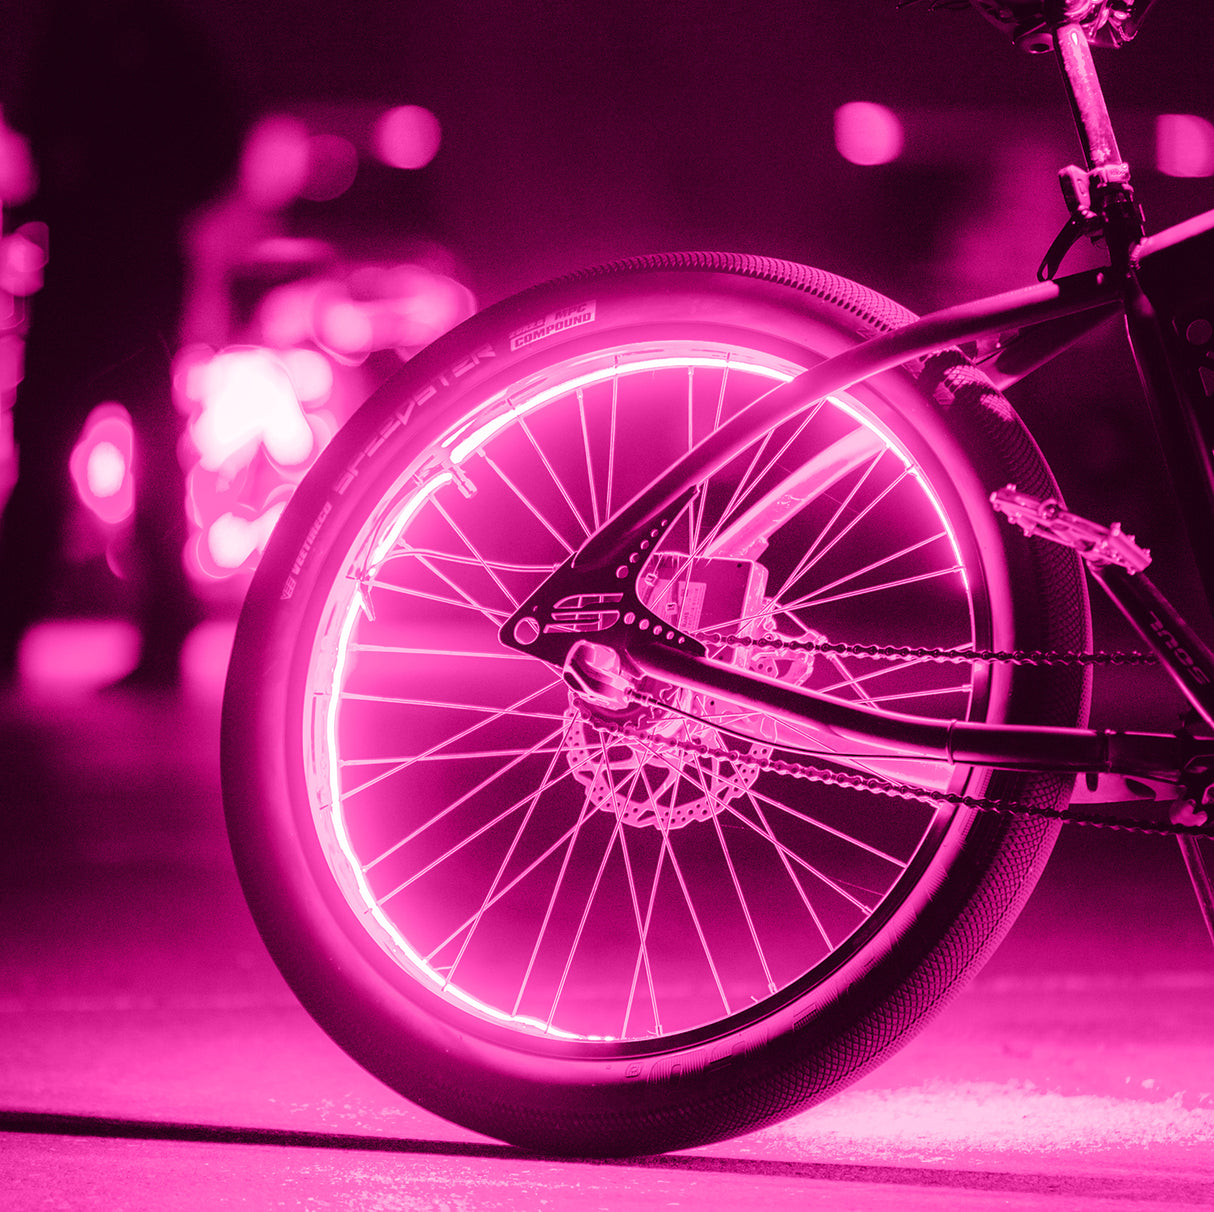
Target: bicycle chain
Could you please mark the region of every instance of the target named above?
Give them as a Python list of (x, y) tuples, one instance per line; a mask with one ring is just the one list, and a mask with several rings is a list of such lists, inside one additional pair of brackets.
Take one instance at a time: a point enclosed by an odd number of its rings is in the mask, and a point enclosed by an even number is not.
[(940, 663), (966, 663), (981, 661), (1041, 666), (1068, 665), (1076, 666), (1150, 664), (1158, 659), (1152, 654), (1137, 652), (1093, 653), (1040, 650), (1006, 651), (970, 649), (947, 650), (896, 646), (861, 645), (852, 643), (810, 640), (805, 641), (733, 635), (709, 634), (714, 641), (733, 646), (799, 650), (870, 659), (892, 658), (925, 660)]
[[(742, 760), (765, 771), (862, 792), (923, 803), (935, 807), (957, 807), (1004, 814), (1028, 816), (1142, 833), (1170, 835), (1191, 830), (1128, 821), (1110, 815), (1067, 808), (1054, 810), (988, 797), (933, 791), (874, 776), (867, 776), (751, 753)], [(1141, 664), (1155, 662), (1154, 655), (1135, 652), (1094, 653), (1031, 651), (1003, 653), (981, 650), (948, 650), (862, 645), (824, 641), (780, 641), (765, 637), (729, 636), (712, 636), (721, 643), (749, 647), (803, 650), (868, 658), (891, 657), (913, 658), (950, 663), (977, 660), (1043, 665)], [(621, 721), (611, 722), (583, 711), (584, 718), (602, 735), (701, 757), (728, 756), (736, 761), (743, 755), (690, 740), (674, 740)], [(627, 694), (638, 705), (708, 723), (691, 713), (678, 710), (657, 696), (634, 688)]]

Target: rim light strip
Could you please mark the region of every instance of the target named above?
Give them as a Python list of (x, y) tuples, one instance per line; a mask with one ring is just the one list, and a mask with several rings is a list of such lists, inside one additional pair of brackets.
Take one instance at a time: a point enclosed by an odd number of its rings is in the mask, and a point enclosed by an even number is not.
[[(442, 993), (492, 1021), (528, 1028), (550, 1037), (608, 1041), (616, 1037), (575, 1034), (528, 1016), (505, 1013), (446, 980), (413, 948), (377, 902), (350, 841), (344, 819), (337, 754), (337, 715), (340, 687), (344, 684), (349, 642), (362, 608), (361, 594), (353, 594), (341, 626), (326, 719), (329, 788), (333, 834), (357, 885), (359, 896), (369, 914), (408, 961)], [(788, 382), (794, 375), (774, 368), (732, 361), (727, 357), (692, 356), (648, 359), (625, 365), (613, 365), (569, 379), (535, 394), (523, 403), (510, 406), (454, 445), (450, 457), (452, 465), (459, 466), (505, 426), (556, 398), (616, 376), (675, 368), (728, 368), (780, 382)], [(455, 479), (448, 471), (428, 482), (403, 508), (373, 550), (370, 568), (377, 568), (390, 553), (404, 529), (436, 491)], [(901, 447), (870, 418), (865, 418), (834, 395), (831, 403), (877, 434), (915, 476), (947, 532), (964, 581), (965, 576), (956, 539), (934, 492), (918, 473)], [(490, 409), (504, 398), (504, 394), (489, 399), (479, 411)], [(451, 435), (442, 443), (449, 446), (459, 435)]]

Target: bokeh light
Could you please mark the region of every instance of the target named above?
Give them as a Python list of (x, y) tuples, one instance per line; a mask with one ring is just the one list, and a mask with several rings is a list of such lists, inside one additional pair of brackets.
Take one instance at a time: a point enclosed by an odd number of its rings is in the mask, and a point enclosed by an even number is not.
[(127, 520), (133, 511), (135, 486), (132, 471), (134, 440), (130, 415), (122, 405), (115, 402), (106, 402), (96, 407), (87, 419), (69, 462), (70, 474), (80, 500), (102, 521), (116, 526)]
[(203, 381), (186, 390), (204, 406), (190, 425), (190, 434), (199, 453), (199, 465), (210, 472), (230, 463), (247, 461), (249, 449), (261, 446), (278, 463), (290, 465), (305, 462), (313, 452), (313, 434), (304, 417), (291, 378), (284, 364), (268, 350), (254, 348), (228, 350), (196, 369)]
[(896, 114), (886, 106), (871, 102), (855, 101), (839, 106), (834, 115), (834, 131), (836, 147), (842, 157), (853, 164), (868, 166), (890, 163), (900, 157), (904, 144), (903, 127)]
[(310, 142), (307, 127), (298, 119), (287, 115), (275, 114), (260, 119), (246, 138), (240, 165), (240, 192), (249, 203), (260, 210), (272, 211), (286, 205), (300, 195), (308, 180), (310, 161)]
[(1201, 178), (1214, 176), (1214, 124), (1199, 115), (1176, 113), (1160, 114), (1156, 121), (1156, 157), (1158, 170), (1165, 175), (1181, 178)]
[(373, 134), (374, 147), (377, 155), (388, 166), (403, 169), (418, 169), (427, 165), (437, 153), (441, 142), (441, 129), (439, 121), (432, 112), (422, 106), (406, 105), (389, 109), (382, 114), (376, 123)]

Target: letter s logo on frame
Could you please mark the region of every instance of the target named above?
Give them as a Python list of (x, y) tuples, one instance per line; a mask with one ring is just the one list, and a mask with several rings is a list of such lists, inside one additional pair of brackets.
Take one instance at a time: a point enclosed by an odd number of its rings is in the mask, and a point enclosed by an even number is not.
[(621, 612), (610, 607), (621, 602), (624, 596), (619, 593), (588, 593), (567, 596), (556, 603), (551, 614), (552, 621), (543, 628), (546, 633), (557, 632), (592, 633), (608, 630), (620, 620)]

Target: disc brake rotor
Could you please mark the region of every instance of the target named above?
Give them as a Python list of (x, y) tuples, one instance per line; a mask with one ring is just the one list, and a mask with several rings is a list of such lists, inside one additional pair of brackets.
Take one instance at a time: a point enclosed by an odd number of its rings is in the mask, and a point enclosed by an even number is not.
[[(624, 825), (654, 827), (664, 831), (715, 817), (751, 790), (772, 748), (753, 744), (735, 750), (737, 742), (702, 720), (672, 715), (650, 721), (646, 730), (655, 739), (648, 743), (641, 737), (623, 738), (606, 723), (600, 728), (575, 701), (567, 713), (567, 755), (572, 775), (583, 785), (594, 808), (615, 814)], [(686, 709), (690, 715), (703, 711), (704, 705), (689, 701)]]

